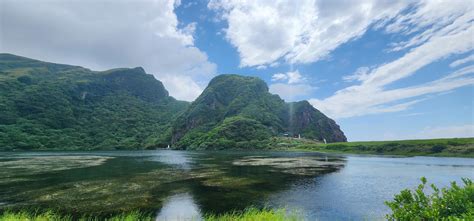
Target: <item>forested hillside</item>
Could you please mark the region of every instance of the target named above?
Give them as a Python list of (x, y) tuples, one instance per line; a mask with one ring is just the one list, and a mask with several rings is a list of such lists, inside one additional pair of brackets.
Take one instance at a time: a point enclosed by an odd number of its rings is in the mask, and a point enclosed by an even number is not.
[(140, 68), (123, 68), (99, 72), (76, 66), (49, 63), (8, 54), (0, 54), (0, 150), (24, 150), (47, 149), (65, 150), (116, 149), (152, 149), (165, 147), (171, 144), (176, 149), (269, 148), (272, 143), (268, 139), (278, 136), (300, 136), (308, 139), (332, 142), (343, 142), (347, 139), (336, 123), (305, 101), (286, 103), (277, 95), (269, 93), (267, 85), (259, 78), (234, 75), (222, 75), (215, 77), (201, 95), (192, 103), (178, 101), (169, 95), (163, 84)]
[(146, 74), (142, 68), (124, 69), (117, 69), (101, 72), (96, 72), (81, 67), (49, 63), (7, 54), (0, 54), (0, 150), (29, 149), (62, 149), (66, 150), (85, 149), (140, 149), (164, 147), (168, 144), (171, 137), (170, 124), (177, 114), (188, 106), (188, 102), (178, 101), (169, 96), (161, 82), (155, 79), (152, 75)]

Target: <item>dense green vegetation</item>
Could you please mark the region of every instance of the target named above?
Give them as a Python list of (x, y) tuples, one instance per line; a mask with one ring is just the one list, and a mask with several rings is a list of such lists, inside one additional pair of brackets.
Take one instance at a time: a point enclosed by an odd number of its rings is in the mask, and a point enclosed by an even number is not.
[(129, 69), (125, 68), (99, 72), (80, 67), (44, 62), (8, 54), (0, 54), (0, 150), (32, 150), (51, 149), (62, 150), (123, 149), (152, 149), (166, 146), (172, 142), (176, 148), (203, 149), (242, 148), (269, 148), (269, 138), (287, 133), (291, 136), (300, 135), (306, 138), (321, 140), (325, 139), (330, 142), (347, 140), (336, 123), (314, 108), (307, 101), (286, 103), (276, 95), (269, 94), (267, 85), (261, 79), (234, 75), (222, 75), (215, 78), (199, 98), (188, 108), (189, 104), (170, 97), (161, 82), (149, 75), (141, 68)]
[(286, 103), (278, 96), (268, 92), (268, 88), (263, 80), (253, 77), (247, 77), (236, 75), (220, 75), (212, 80), (204, 91), (176, 121), (173, 125), (172, 141), (176, 147), (190, 149), (215, 149), (231, 147), (236, 148), (270, 148), (271, 137), (284, 135), (293, 136), (301, 136), (310, 139), (321, 140), (325, 139), (329, 142), (346, 141), (346, 137), (335, 122), (314, 108), (306, 101)]
[[(0, 215), (0, 221), (70, 221), (74, 220), (83, 221), (96, 221), (100, 220), (115, 221), (150, 221), (155, 219), (154, 214), (135, 212), (130, 212), (108, 217), (87, 216), (75, 217), (68, 215), (63, 215), (51, 211), (30, 213), (25, 211), (21, 212), (11, 212), (7, 211)], [(251, 208), (240, 212), (234, 212), (218, 215), (207, 215), (203, 217), (203, 221), (292, 221), (303, 220), (295, 213), (288, 213), (283, 209), (274, 210), (268, 209), (260, 209)]]
[(430, 195), (425, 194), (424, 190), (427, 182), (426, 178), (421, 178), (422, 183), (418, 186), (416, 190), (412, 191), (408, 189), (402, 190), (401, 193), (396, 195), (393, 201), (386, 202), (386, 205), (390, 207), (392, 213), (387, 215), (387, 220), (398, 220), (402, 221), (419, 220), (474, 220), (474, 185), (471, 179), (463, 179), (464, 187), (459, 186), (453, 181), (450, 188), (439, 189), (433, 183), (431, 187), (434, 192)]
[(55, 149), (69, 150), (84, 149), (139, 149), (165, 147), (169, 142), (171, 135), (170, 125), (175, 116), (185, 109), (189, 104), (170, 97), (160, 81), (155, 80), (153, 76), (146, 74), (142, 68), (126, 69), (117, 69), (101, 72), (96, 72), (80, 67), (43, 62), (7, 54), (0, 54), (0, 150), (22, 150)]
[[(440, 156), (467, 157), (474, 157), (474, 138), (452, 138), (448, 139), (438, 139), (416, 140), (388, 141), (355, 142), (334, 143), (326, 144), (308, 141), (302, 141), (294, 140), (285, 147), (292, 149), (307, 150), (325, 152), (345, 153), (368, 154), (402, 155), (407, 156), (421, 155)], [(286, 145), (279, 145), (284, 147)]]
[(449, 139), (440, 139), (418, 140), (383, 141), (359, 142), (333, 143), (329, 144), (313, 143), (309, 143), (298, 145), (294, 148), (300, 149), (304, 149), (325, 152), (352, 153), (371, 154), (386, 154), (391, 155), (418, 156), (422, 155), (441, 156), (470, 157), (474, 157), (474, 138), (453, 138)]

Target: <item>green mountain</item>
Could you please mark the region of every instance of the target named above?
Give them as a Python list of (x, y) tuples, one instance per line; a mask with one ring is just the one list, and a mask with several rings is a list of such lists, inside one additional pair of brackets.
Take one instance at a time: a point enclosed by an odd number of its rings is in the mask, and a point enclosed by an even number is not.
[(236, 147), (244, 148), (249, 147), (253, 148), (268, 147), (269, 139), (274, 136), (299, 136), (309, 139), (325, 140), (329, 142), (343, 142), (348, 140), (335, 122), (316, 109), (306, 101), (286, 103), (278, 96), (268, 92), (268, 88), (264, 81), (258, 78), (235, 75), (220, 75), (212, 80), (204, 91), (173, 124), (171, 141), (175, 147), (197, 149)]
[(23, 150), (46, 149), (68, 150), (113, 149), (152, 149), (166, 146), (170, 144), (177, 148), (188, 149), (245, 148), (264, 148), (272, 146), (271, 138), (277, 136), (300, 136), (304, 138), (321, 140), (325, 139), (329, 142), (346, 141), (345, 136), (336, 123), (317, 110), (306, 101), (286, 103), (278, 96), (269, 93), (266, 83), (259, 78), (234, 75), (221, 75), (213, 79), (201, 95), (191, 104), (171, 98), (163, 84), (140, 68), (127, 68), (104, 71), (92, 71), (82, 67), (44, 62), (8, 54), (0, 54), (0, 150)]
[(186, 109), (189, 103), (171, 98), (161, 82), (155, 79), (152, 75), (146, 74), (142, 68), (124, 69), (115, 69), (101, 72), (93, 71), (81, 67), (49, 63), (8, 54), (0, 54), (0, 150), (26, 149), (61, 149), (65, 150), (86, 149), (141, 149), (163, 147), (169, 144), (171, 137), (171, 124), (178, 114)]

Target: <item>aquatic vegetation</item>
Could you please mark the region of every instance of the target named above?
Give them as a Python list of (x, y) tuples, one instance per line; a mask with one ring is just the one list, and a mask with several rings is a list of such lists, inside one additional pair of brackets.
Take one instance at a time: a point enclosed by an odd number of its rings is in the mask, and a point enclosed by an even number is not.
[(244, 166), (269, 166), (281, 172), (290, 174), (295, 175), (299, 175), (308, 176), (326, 172), (330, 171), (334, 171), (339, 169), (343, 167), (345, 162), (339, 159), (332, 159), (330, 160), (325, 158), (317, 157), (278, 157), (274, 158), (262, 157), (255, 156), (257, 157), (246, 157), (242, 159), (236, 160), (233, 163), (233, 165)]
[(399, 220), (403, 221), (416, 220), (474, 220), (474, 184), (471, 179), (463, 178), (464, 187), (457, 186), (456, 182), (452, 182), (450, 187), (441, 189), (437, 188), (434, 184), (431, 185), (433, 192), (431, 195), (426, 195), (424, 191), (427, 181), (425, 177), (421, 178), (422, 183), (421, 183), (414, 192), (408, 189), (403, 190), (398, 194), (395, 197), (393, 201), (386, 202), (386, 204), (393, 212), (385, 217), (389, 220)]
[(225, 187), (230, 188), (236, 188), (254, 184), (259, 183), (259, 181), (258, 180), (242, 177), (237, 177), (222, 176), (218, 177), (212, 177), (207, 179), (202, 182), (205, 186)]
[(55, 171), (65, 170), (89, 167), (98, 166), (103, 164), (108, 160), (114, 158), (109, 156), (70, 156), (62, 155), (58, 156), (50, 155), (45, 156), (21, 157), (16, 158), (12, 158), (6, 161), (0, 161), (0, 168), (3, 168), (0, 171), (0, 177), (7, 177), (12, 174), (28, 175), (41, 173)]
[[(0, 162), (6, 168), (0, 172), (4, 178), (0, 183), (0, 204), (0, 210), (12, 209), (35, 208), (58, 209), (90, 214), (105, 213), (114, 213), (139, 209), (155, 211), (163, 206), (169, 197), (179, 194), (192, 192), (192, 195), (201, 195), (196, 200), (201, 204), (208, 204), (208, 200), (229, 202), (204, 208), (206, 212), (215, 212), (219, 213), (256, 204), (273, 192), (283, 189), (292, 181), (301, 178), (333, 171), (339, 168), (345, 162), (337, 159), (325, 159), (318, 156), (308, 157), (290, 156), (286, 157), (264, 158), (257, 155), (250, 156), (230, 155), (214, 155), (200, 158), (194, 155), (165, 151), (150, 157), (127, 157), (118, 155), (106, 156), (88, 155), (34, 154), (3, 156)], [(172, 164), (164, 158), (179, 159)], [(236, 206), (236, 202), (244, 198), (241, 205)]]
[[(110, 174), (105, 177), (100, 173), (96, 174), (88, 174), (97, 171), (75, 171), (76, 175), (69, 172), (65, 172), (68, 176), (55, 175), (45, 176), (42, 182), (36, 182), (33, 186), (32, 181), (16, 183), (17, 180), (4, 179), (11, 182), (4, 186), (10, 188), (0, 191), (0, 198), (7, 202), (16, 202), (3, 204), (0, 207), (4, 209), (11, 208), (21, 208), (25, 206), (35, 206), (39, 205), (49, 208), (59, 208), (67, 210), (69, 209), (80, 212), (100, 212), (129, 211), (139, 208), (153, 208), (160, 207), (164, 197), (180, 189), (176, 187), (167, 187), (168, 183), (178, 181), (186, 178), (181, 171), (170, 168), (161, 168), (159, 169), (154, 169), (148, 172), (137, 173), (125, 178), (120, 172), (117, 176), (110, 176)], [(31, 176), (31, 179), (37, 181), (39, 177)], [(111, 170), (106, 170), (105, 173), (111, 173)], [(54, 185), (48, 185), (49, 182), (54, 182)], [(163, 192), (155, 191), (157, 190), (163, 190)]]
[[(170, 183), (179, 181), (187, 178), (182, 171), (179, 171), (168, 168), (169, 169), (158, 169), (145, 173), (140, 173), (126, 179), (121, 177), (104, 179), (79, 181), (62, 183), (37, 189), (26, 190), (16, 195), (11, 196), (12, 200), (24, 199), (24, 201), (31, 205), (45, 205), (51, 208), (59, 208), (81, 212), (104, 212), (127, 211), (140, 208), (153, 208), (160, 207), (165, 197), (176, 192), (181, 188), (168, 186)], [(156, 190), (163, 190), (161, 192)]]

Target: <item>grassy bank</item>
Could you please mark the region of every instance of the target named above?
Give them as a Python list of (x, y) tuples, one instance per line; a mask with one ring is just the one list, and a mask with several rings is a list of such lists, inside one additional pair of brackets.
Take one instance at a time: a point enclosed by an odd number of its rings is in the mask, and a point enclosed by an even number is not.
[[(97, 221), (101, 220), (112, 221), (134, 221), (138, 220), (143, 221), (150, 221), (155, 220), (155, 215), (147, 213), (135, 212), (130, 212), (108, 217), (87, 216), (77, 217), (57, 213), (52, 211), (40, 212), (29, 212), (25, 211), (19, 212), (9, 212), (7, 211), (0, 215), (0, 221), (71, 221), (75, 220), (82, 221)], [(274, 221), (292, 221), (303, 220), (295, 213), (288, 213), (283, 209), (274, 210), (268, 209), (260, 209), (251, 208), (241, 212), (233, 212), (220, 215), (207, 215), (203, 217), (204, 221)]]
[(383, 155), (423, 156), (435, 156), (458, 157), (474, 157), (474, 138), (462, 138), (440, 139), (414, 140), (390, 141), (349, 142), (324, 144), (308, 140), (300, 139), (277, 138), (275, 147), (282, 149), (299, 150), (314, 151), (332, 153), (372, 154)]
[(100, 220), (117, 221), (133, 221), (138, 220), (149, 221), (153, 220), (153, 216), (151, 214), (147, 214), (138, 212), (133, 212), (125, 213), (109, 217), (85, 216), (79, 217), (81, 218), (76, 218), (70, 215), (62, 214), (51, 211), (41, 212), (31, 212), (27, 211), (15, 212), (11, 212), (7, 211), (0, 215), (0, 221), (70, 221), (74, 220), (85, 221), (96, 221)]

